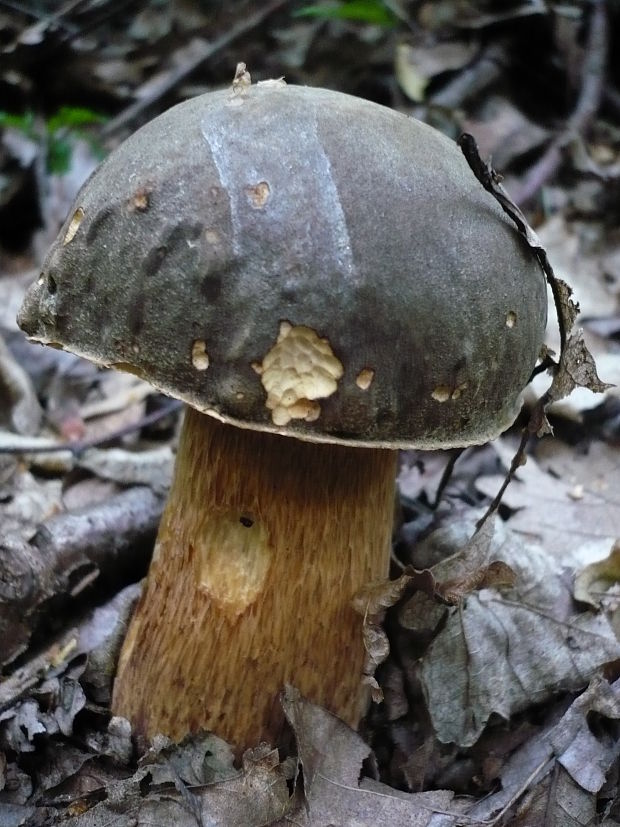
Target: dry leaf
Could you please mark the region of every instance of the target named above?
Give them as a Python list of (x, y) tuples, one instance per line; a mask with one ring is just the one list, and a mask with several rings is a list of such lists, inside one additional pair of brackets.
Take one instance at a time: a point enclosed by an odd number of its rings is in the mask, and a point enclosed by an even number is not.
[(592, 229), (584, 222), (568, 221), (562, 213), (558, 212), (545, 221), (537, 230), (539, 238), (544, 246), (557, 274), (564, 280), (570, 284), (583, 317), (588, 318), (605, 317), (619, 308), (617, 288), (613, 289), (603, 275), (605, 266), (601, 253), (593, 253), (587, 242)]
[(166, 445), (157, 448), (141, 451), (130, 451), (122, 448), (92, 449), (83, 452), (76, 462), (77, 465), (104, 479), (113, 481), (126, 485), (149, 485), (157, 494), (165, 495), (170, 487), (174, 458), (171, 447)]
[(364, 825), (389, 825), (393, 827), (429, 827), (434, 813), (459, 810), (450, 791), (439, 791), (414, 794), (402, 793), (371, 779), (361, 777), (364, 763), (371, 751), (358, 735), (340, 720), (325, 710), (304, 700), (295, 689), (288, 687), (283, 696), (282, 702), (286, 717), (294, 730), (303, 777), (304, 804), (283, 823), (311, 827), (324, 827)]
[(588, 565), (578, 573), (575, 579), (574, 592), (575, 599), (588, 604), (596, 608), (600, 608), (602, 595), (611, 585), (620, 583), (620, 541), (616, 541), (613, 546), (608, 556), (604, 559)]
[[(595, 677), (585, 692), (576, 699), (560, 720), (546, 727), (539, 735), (528, 741), (509, 758), (501, 773), (501, 790), (473, 806), (468, 815), (483, 822), (493, 817), (522, 790), (540, 784), (553, 770), (555, 760), (560, 763), (572, 783), (566, 788), (573, 793), (564, 797), (564, 817), (575, 814), (576, 808), (586, 799), (592, 808), (597, 803), (593, 795), (601, 790), (609, 770), (620, 753), (620, 739), (616, 736), (609, 737), (620, 718), (620, 682), (611, 686), (601, 678)], [(612, 725), (593, 728), (588, 724), (594, 715)], [(563, 795), (560, 789), (556, 794), (556, 803), (561, 804)], [(551, 822), (563, 826), (568, 822), (562, 819)], [(546, 792), (546, 784), (541, 789)]]
[(463, 120), (461, 125), (464, 131), (469, 132), (475, 137), (483, 158), (490, 157), (495, 167), (504, 172), (513, 161), (541, 146), (550, 136), (549, 130), (531, 120), (507, 98), (496, 94), (483, 96), (481, 103), (474, 113)]
[[(159, 756), (156, 748), (149, 753), (143, 764), (131, 777), (120, 781), (111, 778), (105, 786), (105, 796), (74, 800), (65, 811), (66, 816), (83, 804), (82, 812), (69, 822), (76, 827), (134, 827), (138, 825), (173, 825), (177, 827), (194, 827), (198, 824), (220, 827), (235, 825), (258, 827), (275, 823), (289, 810), (290, 798), (285, 776), (274, 751), (264, 745), (245, 753), (241, 772), (232, 768), (232, 754), (223, 742), (211, 735), (202, 735), (177, 746), (162, 738), (160, 745), (163, 752)], [(93, 775), (94, 768), (89, 764), (85, 771)], [(212, 778), (214, 783), (204, 783), (206, 778)]]
[(413, 101), (420, 102), (424, 100), (426, 87), (432, 78), (443, 73), (460, 69), (467, 65), (474, 57), (479, 48), (478, 44), (473, 41), (465, 41), (452, 40), (429, 45), (412, 44), (404, 42), (398, 43), (395, 53), (395, 76), (403, 92)]
[(474, 591), (486, 588), (512, 587), (516, 580), (516, 574), (504, 561), (493, 561), (487, 566), (483, 566), (457, 578), (448, 579), (436, 584), (436, 593), (445, 603), (455, 606), (460, 605), (466, 596)]
[(601, 393), (613, 386), (601, 381), (597, 374), (596, 365), (583, 339), (583, 331), (579, 330), (567, 339), (565, 348), (560, 357), (559, 367), (547, 392), (549, 403), (555, 402), (566, 397), (577, 387), (585, 387), (596, 393)]
[[(478, 739), (492, 712), (506, 718), (534, 703), (542, 702), (558, 691), (581, 688), (603, 664), (620, 657), (620, 646), (604, 616), (574, 611), (569, 583), (565, 581), (555, 559), (538, 547), (525, 544), (501, 524), (497, 524), (491, 548), (481, 551), (504, 561), (517, 576), (514, 594), (508, 599), (490, 588), (470, 594), (459, 608), (449, 611), (440, 631), (422, 660), (420, 675), (435, 731), (441, 741), (470, 746)], [(463, 565), (462, 556), (458, 555), (442, 564), (442, 577), (451, 564)]]
[[(536, 456), (530, 456), (504, 494), (503, 503), (513, 512), (508, 523), (511, 530), (543, 546), (547, 554), (555, 555), (565, 566), (572, 566), (576, 560), (575, 555), (584, 544), (596, 543), (602, 557), (620, 535), (620, 467), (617, 448), (598, 442), (593, 443), (585, 453), (554, 439), (547, 438), (537, 444)], [(504, 478), (496, 476), (479, 478), (476, 488), (489, 496), (493, 497)], [(514, 449), (505, 439), (495, 442), (498, 452), (509, 462)]]

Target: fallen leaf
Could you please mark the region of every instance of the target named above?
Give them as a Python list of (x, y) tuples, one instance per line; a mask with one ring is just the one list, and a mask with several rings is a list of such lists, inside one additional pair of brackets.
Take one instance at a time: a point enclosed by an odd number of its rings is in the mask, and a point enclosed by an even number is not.
[[(557, 760), (566, 776), (563, 780), (563, 788), (555, 792), (555, 806), (564, 808), (564, 817), (551, 823), (566, 825), (566, 819), (581, 807), (591, 810), (596, 804), (595, 794), (600, 792), (610, 769), (620, 754), (620, 740), (617, 735), (617, 722), (620, 718), (620, 681), (610, 685), (600, 677), (595, 677), (587, 688), (572, 704), (559, 721), (555, 721), (513, 753), (501, 771), (501, 789), (484, 800), (476, 803), (468, 812), (468, 816), (482, 822), (494, 817), (517, 796), (529, 788), (540, 787), (545, 794), (548, 790), (544, 780), (549, 777)], [(595, 715), (609, 724), (593, 727), (590, 723)], [(536, 824), (541, 822), (526, 820), (525, 824)]]
[(577, 387), (585, 387), (595, 393), (602, 393), (613, 385), (601, 381), (598, 375), (595, 362), (583, 339), (583, 331), (579, 330), (568, 337), (565, 348), (561, 354), (558, 369), (555, 374), (551, 385), (547, 392), (547, 396), (550, 404), (565, 398)]
[[(107, 784), (105, 799), (70, 821), (76, 827), (103, 827), (108, 824), (117, 827), (133, 827), (137, 824), (152, 825), (174, 825), (178, 827), (194, 827), (198, 824), (220, 827), (239, 825), (246, 827), (263, 827), (277, 822), (289, 809), (290, 797), (285, 777), (275, 751), (265, 745), (244, 753), (242, 771), (226, 766), (226, 761), (215, 771), (222, 750), (210, 736), (199, 736), (193, 746), (191, 738), (183, 745), (172, 747), (165, 746), (166, 759), (162, 764), (146, 763), (129, 778)], [(181, 773), (193, 778), (205, 773), (196, 763), (201, 754), (207, 761), (206, 770), (212, 772), (216, 782), (209, 784), (189, 785)], [(208, 765), (210, 748), (215, 748), (216, 761)], [(154, 775), (172, 780), (155, 784)], [(151, 762), (157, 760), (154, 753), (149, 753)]]
[(430, 827), (434, 814), (460, 811), (450, 791), (436, 791), (412, 794), (400, 792), (372, 779), (361, 777), (364, 763), (372, 752), (358, 734), (329, 712), (303, 699), (295, 689), (288, 687), (283, 694), (282, 703), (286, 717), (294, 731), (303, 778), (304, 803), (285, 822), (310, 827), (332, 827), (336, 825), (389, 825), (393, 827)]
[(76, 651), (87, 654), (88, 659), (81, 679), (90, 699), (102, 704), (110, 704), (113, 679), (116, 672), (118, 658), (130, 618), (141, 591), (141, 584), (131, 584), (120, 591), (107, 603), (91, 610), (77, 629), (77, 640)]
[(153, 747), (140, 761), (141, 766), (148, 767), (154, 784), (161, 784), (175, 781), (178, 776), (184, 783), (193, 786), (211, 784), (236, 776), (238, 771), (234, 769), (234, 754), (232, 748), (222, 739), (211, 733), (203, 733), (187, 739), (179, 745), (164, 736), (157, 736)]
[(76, 462), (77, 466), (83, 468), (104, 479), (127, 485), (148, 485), (156, 494), (165, 495), (170, 487), (174, 462), (171, 446), (167, 445), (143, 451), (130, 451), (122, 448), (90, 449), (83, 452)]
[(38, 433), (41, 423), (43, 414), (30, 378), (21, 365), (17, 362), (0, 334), (0, 416), (5, 420), (3, 424), (9, 424), (17, 433), (30, 435)]
[(435, 42), (428, 45), (417, 43), (402, 42), (397, 45), (395, 53), (395, 64), (394, 68), (396, 79), (404, 93), (413, 101), (420, 102), (424, 99), (426, 89), (430, 81), (436, 76), (446, 72), (455, 71), (464, 67), (474, 58), (479, 49), (479, 45), (473, 41), (461, 41), (452, 39), (444, 42)]
[(611, 585), (620, 583), (620, 541), (616, 541), (606, 558), (597, 562), (589, 564), (576, 575), (574, 589), (575, 599), (588, 604), (596, 608), (600, 608), (602, 595)]
[[(586, 451), (578, 451), (559, 440), (547, 438), (537, 443), (535, 456), (530, 455), (504, 494), (503, 504), (512, 511), (508, 524), (512, 531), (543, 546), (547, 554), (554, 555), (568, 567), (576, 562), (574, 555), (584, 544), (595, 542), (604, 555), (620, 535), (620, 458), (616, 448), (600, 442), (593, 442)], [(500, 476), (486, 477), (477, 480), (477, 489), (491, 498), (504, 480)], [(514, 450), (510, 443), (503, 439), (496, 442), (497, 451), (509, 462)], [(574, 498), (575, 486), (579, 486), (580, 498)]]
[(538, 235), (547, 252), (557, 274), (566, 282), (570, 284), (582, 316), (588, 319), (607, 316), (620, 308), (620, 294), (617, 286), (610, 284), (603, 274), (612, 265), (608, 250), (604, 249), (600, 252), (587, 243), (591, 228), (586, 222), (569, 221), (561, 211), (552, 216), (537, 228)]
[(516, 580), (516, 574), (505, 562), (497, 560), (492, 562), (488, 565), (482, 566), (466, 574), (456, 578), (451, 578), (437, 583), (435, 589), (436, 594), (441, 600), (450, 605), (459, 606), (468, 595), (475, 591), (487, 588), (493, 588), (510, 587), (514, 585)]
[[(480, 554), (503, 560), (517, 575), (515, 587), (508, 596), (490, 588), (471, 593), (459, 608), (448, 610), (440, 630), (422, 659), (419, 673), (435, 732), (442, 742), (470, 746), (475, 743), (493, 712), (506, 719), (531, 705), (549, 699), (554, 693), (582, 687), (603, 664), (620, 657), (620, 647), (606, 617), (588, 612), (576, 612), (572, 604), (571, 585), (558, 568), (556, 560), (541, 548), (525, 543), (497, 521), (490, 549), (480, 548)], [(463, 558), (458, 555), (433, 568), (437, 578), (443, 578), (452, 565), (463, 567)], [(418, 595), (414, 594), (406, 608), (414, 613)], [(469, 560), (475, 568), (477, 560)]]
[(538, 148), (549, 138), (550, 132), (539, 124), (532, 121), (507, 98), (494, 94), (483, 96), (482, 102), (473, 114), (463, 120), (461, 124), (463, 131), (471, 133), (479, 145), (480, 153), (483, 158), (490, 157), (496, 169), (505, 172), (511, 163), (525, 154)]

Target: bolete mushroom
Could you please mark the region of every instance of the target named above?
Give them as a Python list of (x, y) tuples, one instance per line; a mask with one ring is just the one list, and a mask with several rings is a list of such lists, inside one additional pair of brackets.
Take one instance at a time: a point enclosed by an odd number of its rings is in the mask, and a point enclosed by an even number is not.
[(432, 128), (374, 103), (324, 89), (296, 87), (274, 82), (209, 93), (176, 106), (142, 128), (111, 154), (85, 185), (21, 310), (18, 323), (33, 340), (65, 348), (103, 365), (130, 370), (187, 404), (173, 481), (146, 584), (124, 642), (113, 694), (113, 712), (128, 717), (145, 737), (162, 731), (174, 739), (207, 727), (241, 747), (278, 738), (283, 722), (277, 695), (287, 681), (355, 726), (362, 711), (361, 677), (365, 657), (360, 619), (350, 601), (362, 585), (387, 576), (397, 448), (431, 449), (484, 443), (511, 425), (540, 350), (547, 316), (544, 276), (534, 256), (492, 198), (481, 188), (455, 144)]

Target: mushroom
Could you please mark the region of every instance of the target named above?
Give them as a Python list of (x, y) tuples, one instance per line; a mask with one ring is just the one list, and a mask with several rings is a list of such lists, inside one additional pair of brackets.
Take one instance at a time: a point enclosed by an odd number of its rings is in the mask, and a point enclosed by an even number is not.
[(161, 731), (175, 740), (207, 727), (242, 748), (264, 739), (277, 742), (284, 723), (277, 696), (287, 682), (355, 727), (364, 709), (362, 620), (351, 608), (352, 597), (367, 583), (388, 576), (397, 448), (435, 449), (484, 443), (512, 425), (540, 350), (547, 316), (544, 276), (534, 256), (492, 198), (479, 185), (454, 143), (428, 126), (376, 104), (335, 92), (273, 82), (206, 94), (176, 106), (143, 127), (111, 154), (84, 186), (19, 314), (19, 324), (32, 340), (68, 349), (97, 363), (134, 372), (186, 405), (173, 482), (146, 582), (123, 645), (111, 706), (147, 738)]

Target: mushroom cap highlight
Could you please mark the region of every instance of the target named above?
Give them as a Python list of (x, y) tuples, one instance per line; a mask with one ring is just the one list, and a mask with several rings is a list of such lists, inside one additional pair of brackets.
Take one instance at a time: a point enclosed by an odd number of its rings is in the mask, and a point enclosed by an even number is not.
[(363, 446), (432, 448), (481, 444), (511, 425), (543, 342), (547, 308), (545, 280), (535, 256), (493, 199), (479, 184), (455, 144), (429, 126), (374, 103), (336, 92), (274, 83), (253, 85), (239, 95), (224, 89), (186, 101), (148, 123), (113, 152), (85, 184), (44, 265), (42, 275), (27, 294), (17, 321), (32, 339), (62, 347), (98, 363), (133, 371), (169, 395), (230, 424), (311, 440)]

